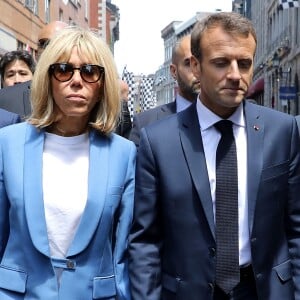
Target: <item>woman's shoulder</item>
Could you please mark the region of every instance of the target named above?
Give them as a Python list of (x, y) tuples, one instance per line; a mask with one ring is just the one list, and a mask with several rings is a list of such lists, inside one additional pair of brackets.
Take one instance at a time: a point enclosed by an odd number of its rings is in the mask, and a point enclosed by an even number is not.
[(16, 141), (18, 140), (22, 140), (22, 137), (25, 137), (28, 130), (31, 130), (35, 128), (35, 127), (31, 125), (26, 122), (20, 122), (22, 123), (17, 123), (13, 124), (0, 128), (0, 139), (3, 140), (12, 140)]

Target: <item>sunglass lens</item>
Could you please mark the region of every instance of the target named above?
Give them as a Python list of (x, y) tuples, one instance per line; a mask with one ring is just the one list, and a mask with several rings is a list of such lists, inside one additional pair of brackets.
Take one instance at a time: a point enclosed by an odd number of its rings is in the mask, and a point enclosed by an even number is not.
[(101, 74), (100, 71), (99, 67), (95, 65), (85, 65), (81, 67), (81, 74), (84, 80), (88, 82), (95, 82), (99, 80)]
[(57, 64), (55, 67), (54, 72), (54, 76), (58, 79), (56, 80), (62, 81), (66, 81), (70, 80), (73, 74), (73, 69), (72, 65), (66, 64)]

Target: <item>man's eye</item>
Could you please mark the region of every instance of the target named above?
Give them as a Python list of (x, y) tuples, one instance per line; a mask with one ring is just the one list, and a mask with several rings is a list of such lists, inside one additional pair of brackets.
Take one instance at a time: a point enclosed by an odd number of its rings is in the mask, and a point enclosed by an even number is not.
[(216, 67), (221, 68), (226, 67), (228, 65), (227, 61), (215, 61), (214, 63)]
[(251, 61), (247, 60), (241, 60), (243, 61), (239, 61), (238, 64), (240, 69), (249, 69), (251, 67), (252, 63)]
[(7, 73), (6, 76), (8, 78), (15, 76), (15, 73), (13, 72), (9, 72), (11, 73)]

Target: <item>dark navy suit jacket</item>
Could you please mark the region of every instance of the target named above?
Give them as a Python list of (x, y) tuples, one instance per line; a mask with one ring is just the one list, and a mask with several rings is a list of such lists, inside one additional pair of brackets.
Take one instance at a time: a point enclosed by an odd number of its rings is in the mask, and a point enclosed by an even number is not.
[[(136, 300), (197, 300), (201, 299), (212, 300), (215, 280), (215, 227), (210, 185), (196, 107), (195, 103), (185, 110), (142, 128), (137, 159), (134, 218), (129, 247), (130, 259), (129, 264), (132, 298)], [(249, 231), (252, 262), (259, 300), (289, 300), (300, 299), (300, 144), (296, 121), (294, 117), (265, 107), (246, 102), (244, 106), (247, 140), (247, 187)]]
[(8, 111), (13, 112), (21, 116), (22, 120), (23, 119), (27, 116), (29, 116), (31, 112), (30, 93), (30, 89), (31, 81), (26, 81), (28, 82), (21, 83), (1, 89), (0, 90), (0, 108), (4, 109)]
[(134, 115), (133, 120), (133, 125), (130, 134), (129, 139), (134, 142), (137, 148), (139, 147), (140, 133), (141, 129), (146, 126), (153, 122), (161, 119), (172, 114), (176, 114), (176, 101), (170, 103), (162, 105)]

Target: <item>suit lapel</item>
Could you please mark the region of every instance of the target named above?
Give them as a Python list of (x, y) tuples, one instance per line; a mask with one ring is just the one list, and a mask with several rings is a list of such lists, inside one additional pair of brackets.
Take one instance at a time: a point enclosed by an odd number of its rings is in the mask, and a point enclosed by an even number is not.
[(48, 256), (50, 255), (47, 230), (45, 218), (42, 185), (42, 157), (44, 142), (44, 131), (40, 131), (28, 124), (26, 132), (26, 139), (24, 151), (24, 192), (25, 212), (27, 217), (28, 227), (33, 244), (43, 254)]
[(99, 223), (102, 213), (106, 197), (106, 193), (109, 173), (108, 171), (109, 153), (109, 138), (101, 138), (93, 131), (90, 135), (90, 153), (89, 176), (88, 197), (85, 209), (82, 216), (80, 223), (72, 244), (67, 254), (69, 256), (75, 255), (84, 250), (84, 249), (89, 243)]
[(161, 106), (159, 111), (157, 113), (157, 120), (159, 120), (169, 115), (176, 113), (176, 102), (174, 101), (172, 102)]
[(196, 108), (196, 102), (188, 108), (182, 112), (178, 114), (179, 124), (179, 132), (182, 146), (189, 170), (203, 208), (210, 228), (213, 236), (215, 236), (215, 228), (213, 212), (213, 208), (209, 181), (204, 151), (202, 142), (201, 133), (198, 120)]
[[(44, 141), (44, 131), (40, 131), (29, 125), (26, 134), (24, 169), (24, 193), (25, 209), (30, 235), (34, 245), (40, 252), (47, 256), (50, 256), (47, 228), (45, 217), (42, 186), (43, 186), (42, 177), (42, 161)], [(87, 246), (93, 235), (99, 223), (100, 218), (102, 214), (106, 193), (108, 178), (109, 147), (107, 138), (99, 138), (93, 131), (90, 135), (90, 161), (92, 162), (89, 167), (89, 176), (88, 199), (77, 231), (73, 242), (68, 252), (68, 255), (74, 255), (80, 252)], [(94, 183), (98, 178), (99, 182)]]
[(247, 136), (247, 160), (248, 176), (247, 180), (248, 186), (248, 207), (249, 227), (250, 233), (252, 232), (256, 202), (258, 190), (261, 174), (263, 163), (263, 148), (264, 126), (263, 120), (261, 118), (259, 112), (259, 106), (253, 105), (246, 102), (244, 109), (245, 113)]
[[(184, 153), (192, 178), (201, 202), (213, 236), (215, 236), (215, 228), (211, 195), (210, 186), (207, 170), (205, 157), (196, 109), (196, 104), (194, 104), (178, 115), (180, 127), (179, 132)], [(246, 103), (244, 108), (245, 112), (247, 140), (247, 144), (248, 192), (248, 205), (249, 227), (250, 233), (252, 232), (257, 195), (263, 163), (263, 147), (264, 125), (259, 113), (259, 106)]]

